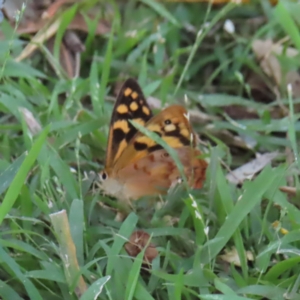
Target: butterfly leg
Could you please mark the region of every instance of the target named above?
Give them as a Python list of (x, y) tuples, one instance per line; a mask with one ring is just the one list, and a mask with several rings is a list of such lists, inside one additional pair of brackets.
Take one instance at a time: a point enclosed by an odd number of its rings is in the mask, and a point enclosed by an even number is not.
[(130, 211), (135, 211), (135, 210), (130, 199), (126, 198), (127, 199), (122, 199), (120, 202), (122, 207), (121, 210), (119, 208), (115, 217), (115, 221), (120, 222), (124, 221), (127, 216), (129, 215)]

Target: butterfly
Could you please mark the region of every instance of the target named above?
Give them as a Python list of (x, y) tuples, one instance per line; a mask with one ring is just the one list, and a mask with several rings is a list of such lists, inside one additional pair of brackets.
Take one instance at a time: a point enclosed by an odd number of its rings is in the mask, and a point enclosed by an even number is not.
[(113, 196), (122, 201), (129, 201), (136, 200), (143, 196), (165, 194), (171, 186), (180, 181), (181, 175), (174, 161), (164, 148), (149, 137), (138, 131), (129, 120), (139, 124), (161, 137), (170, 147), (174, 148), (183, 167), (185, 176), (190, 187), (197, 189), (201, 188), (205, 179), (205, 174), (208, 163), (203, 159), (198, 158), (201, 153), (196, 147), (196, 136), (191, 126), (186, 109), (179, 105), (171, 105), (154, 116), (137, 81), (129, 77), (125, 82), (120, 91), (114, 107), (110, 123), (107, 150), (104, 169), (100, 174), (100, 187), (104, 193)]

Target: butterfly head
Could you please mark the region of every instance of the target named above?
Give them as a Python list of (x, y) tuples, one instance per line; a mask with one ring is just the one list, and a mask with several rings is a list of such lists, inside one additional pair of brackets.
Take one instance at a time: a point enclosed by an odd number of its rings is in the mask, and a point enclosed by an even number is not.
[(122, 194), (123, 185), (117, 180), (113, 178), (110, 174), (109, 170), (103, 169), (99, 174), (99, 182), (98, 184), (101, 190), (104, 194), (107, 194), (113, 196), (117, 198), (120, 198), (120, 194)]
[(108, 179), (108, 175), (106, 171), (104, 170), (99, 173), (100, 182), (103, 182), (107, 180)]

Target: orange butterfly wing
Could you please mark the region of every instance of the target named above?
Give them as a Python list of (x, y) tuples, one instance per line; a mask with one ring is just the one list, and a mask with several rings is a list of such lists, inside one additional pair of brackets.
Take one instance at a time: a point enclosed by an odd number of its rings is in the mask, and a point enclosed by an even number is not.
[[(181, 105), (173, 105), (168, 107), (152, 118), (145, 124), (145, 128), (152, 132), (154, 132), (160, 136), (171, 148), (179, 148), (185, 146), (194, 146), (196, 141), (190, 124), (188, 119), (186, 110)], [(157, 150), (163, 149), (162, 147), (149, 137), (138, 131), (124, 150), (120, 159), (116, 160), (113, 167), (115, 172), (123, 168), (129, 164), (133, 164), (142, 158)]]
[(143, 125), (153, 117), (152, 113), (139, 85), (135, 80), (130, 78), (131, 79), (126, 80), (121, 89), (117, 98), (113, 111), (110, 124), (109, 139), (108, 138), (107, 153), (105, 163), (106, 168), (112, 167), (113, 165), (120, 156), (130, 141), (137, 132), (136, 128), (127, 121), (132, 120)]
[(201, 188), (205, 177), (205, 171), (207, 167), (207, 163), (203, 159), (199, 159), (200, 151), (196, 149), (196, 142), (195, 135), (189, 121), (187, 112), (181, 105), (173, 105), (168, 107), (153, 117), (143, 94), (137, 82), (132, 79), (128, 79), (125, 83), (122, 88), (116, 103), (111, 121), (107, 155), (105, 169), (101, 176), (103, 180), (102, 187), (107, 193), (115, 196), (120, 199), (136, 199), (142, 196), (165, 193), (170, 186), (180, 178), (180, 174), (174, 161), (163, 148), (149, 137), (136, 130), (129, 120), (132, 120), (144, 126), (150, 131), (157, 133), (168, 145), (175, 149), (182, 164), (190, 186), (194, 188)]
[[(142, 158), (133, 164), (129, 164), (118, 172), (117, 177), (124, 187), (124, 194), (126, 194), (129, 199), (137, 199), (146, 195), (161, 194), (165, 194), (172, 184), (178, 181), (181, 177), (180, 173), (175, 163), (165, 150), (161, 149), (154, 152)], [(191, 187), (197, 189), (201, 188), (205, 179), (205, 173), (207, 166), (206, 161), (197, 157), (197, 156), (201, 155), (200, 151), (187, 146), (176, 149), (179, 159), (184, 167), (184, 172)]]

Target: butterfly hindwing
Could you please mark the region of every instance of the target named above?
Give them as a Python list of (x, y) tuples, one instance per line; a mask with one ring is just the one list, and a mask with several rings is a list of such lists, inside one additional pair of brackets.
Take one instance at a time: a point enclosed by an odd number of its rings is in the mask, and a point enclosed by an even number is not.
[(126, 80), (121, 89), (118, 96), (114, 107), (110, 124), (109, 138), (108, 143), (106, 161), (106, 168), (110, 167), (115, 163), (129, 143), (130, 141), (137, 132), (136, 128), (128, 121), (131, 120), (144, 126), (148, 120), (152, 118), (152, 112), (139, 85), (136, 80), (131, 78)]
[[(175, 163), (168, 153), (164, 149), (160, 149), (140, 159), (133, 164), (129, 164), (118, 172), (118, 177), (126, 188), (126, 194), (129, 198), (136, 199), (144, 195), (163, 194), (167, 191), (169, 187), (181, 177), (181, 175)], [(198, 159), (197, 156), (202, 155), (200, 151), (189, 146), (184, 146), (179, 148), (175, 149), (179, 159), (183, 166), (186, 177), (190, 186), (197, 189), (201, 188), (205, 177), (205, 173), (207, 166), (206, 160)]]

